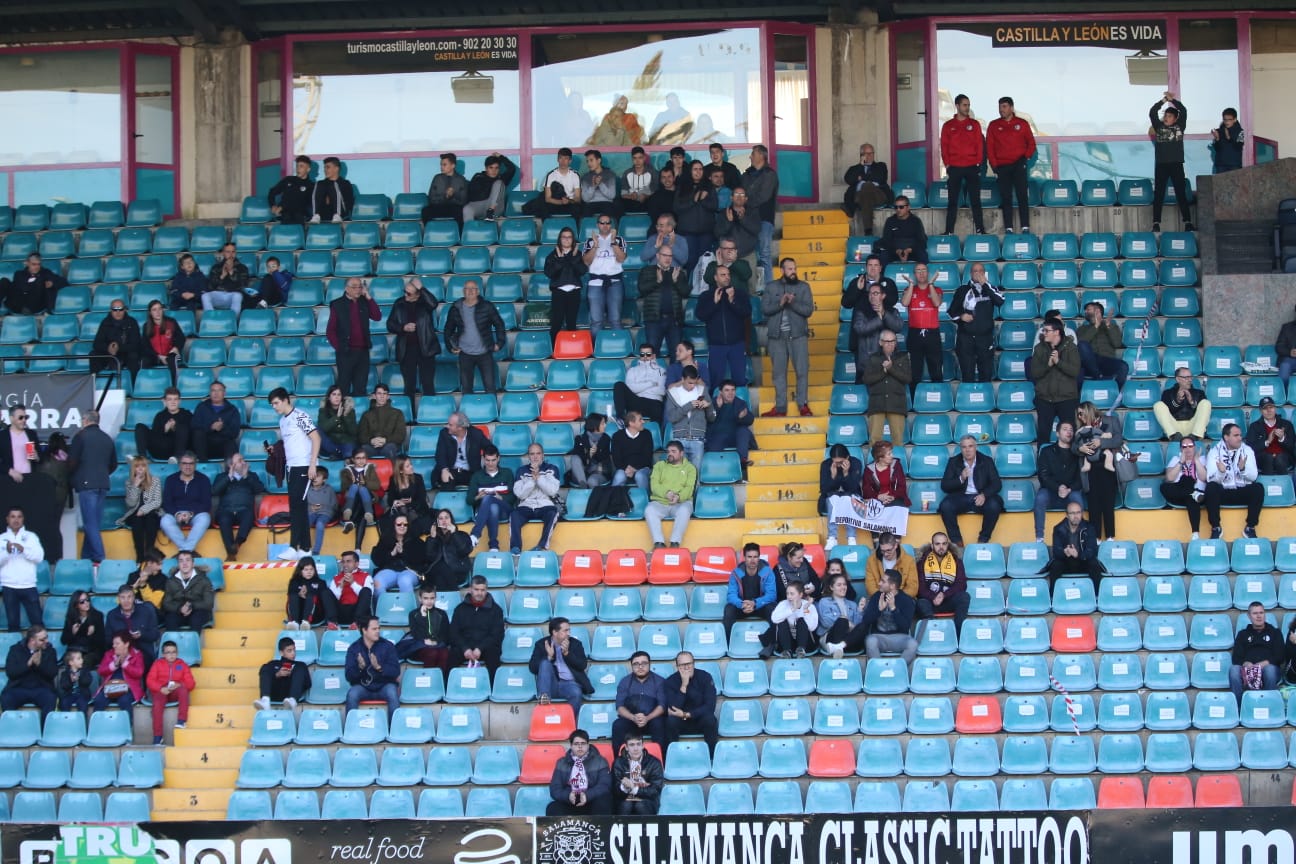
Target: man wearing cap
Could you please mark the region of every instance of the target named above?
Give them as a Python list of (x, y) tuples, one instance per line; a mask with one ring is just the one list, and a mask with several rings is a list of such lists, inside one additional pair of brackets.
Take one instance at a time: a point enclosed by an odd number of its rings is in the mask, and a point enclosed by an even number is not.
[(1296, 464), (1296, 429), (1290, 421), (1278, 415), (1274, 398), (1265, 396), (1259, 402), (1260, 417), (1251, 423), (1244, 439), (1256, 455), (1259, 474), (1276, 475), (1289, 473)]

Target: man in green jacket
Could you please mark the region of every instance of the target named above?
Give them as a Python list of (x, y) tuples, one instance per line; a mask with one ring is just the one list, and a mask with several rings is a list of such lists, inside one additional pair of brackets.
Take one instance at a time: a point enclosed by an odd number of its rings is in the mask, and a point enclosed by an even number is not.
[(406, 424), (403, 412), (390, 404), (389, 390), (386, 384), (378, 383), (375, 388), (370, 407), (361, 418), (359, 424), (359, 443), (371, 458), (393, 458), (402, 452), (406, 436)]
[(666, 447), (666, 460), (655, 464), (650, 477), (650, 501), (645, 510), (645, 518), (652, 536), (654, 549), (666, 546), (661, 524), (664, 518), (674, 519), (670, 547), (680, 547), (693, 511), (692, 501), (697, 483), (697, 470), (684, 456), (684, 448), (681, 442), (672, 439)]
[(1030, 377), (1036, 382), (1034, 403), (1037, 414), (1037, 442), (1040, 446), (1049, 442), (1055, 419), (1074, 420), (1079, 396), (1078, 378), (1081, 367), (1080, 354), (1075, 342), (1064, 333), (1062, 322), (1055, 320), (1046, 320), (1042, 327), (1040, 339), (1033, 352), (1030, 367)]

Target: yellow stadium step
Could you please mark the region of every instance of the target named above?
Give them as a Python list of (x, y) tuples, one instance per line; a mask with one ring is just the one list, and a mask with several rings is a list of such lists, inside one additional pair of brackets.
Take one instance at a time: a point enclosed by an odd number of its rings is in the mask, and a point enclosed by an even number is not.
[[(244, 591), (222, 591), (217, 598), (217, 607), (221, 612), (246, 613), (272, 612), (282, 618), (285, 604), (286, 586), (282, 589), (264, 589), (258, 592)], [(245, 627), (251, 626), (245, 623)]]
[(249, 702), (240, 704), (231, 701), (223, 705), (213, 705), (193, 706), (190, 712), (188, 725), (198, 729), (240, 729), (251, 730), (256, 711)]
[(258, 669), (247, 666), (233, 666), (221, 667), (205, 665), (192, 669), (199, 692), (206, 687), (213, 690), (243, 687), (255, 687), (259, 685), (258, 676)]
[[(746, 492), (748, 506), (754, 502), (769, 503), (810, 501), (817, 504), (819, 492), (818, 483), (797, 482), (771, 483), (764, 480), (759, 482), (749, 481)], [(803, 478), (806, 472), (803, 468), (799, 471)]]
[(182, 770), (215, 769), (238, 769), (247, 746), (211, 746), (209, 747), (195, 747), (171, 748), (166, 754), (165, 761), (167, 770), (175, 769)]
[[(830, 381), (834, 366), (834, 356), (820, 356), (810, 355), (808, 365), (809, 376), (812, 382), (819, 376), (824, 376)], [(772, 374), (772, 359), (767, 355), (763, 355), (760, 359), (760, 363), (763, 374), (767, 376)], [(789, 360), (788, 367), (789, 378), (795, 379), (795, 371), (791, 362)]]
[(250, 737), (251, 728), (240, 729), (220, 728), (187, 728), (174, 730), (175, 742), (176, 747), (192, 748), (245, 745)]
[(790, 226), (814, 226), (825, 227), (829, 230), (844, 226), (849, 233), (850, 220), (841, 209), (809, 209), (807, 210), (785, 210), (782, 214), (784, 232)]
[[(817, 448), (808, 449), (784, 449), (780, 451), (773, 449), (752, 449), (752, 466), (748, 472), (767, 472), (767, 470), (794, 470), (794, 472), (802, 472), (806, 465), (819, 465), (823, 460), (823, 449)], [(756, 479), (756, 474), (749, 479)]]
[(804, 447), (812, 440), (818, 447), (826, 446), (824, 437), (809, 438), (803, 434), (790, 433), (786, 434), (759, 436), (758, 443), (763, 450), (776, 452)]
[(284, 620), (285, 606), (284, 599), (286, 595), (276, 594), (273, 602), (264, 599), (261, 609), (254, 611), (240, 611), (232, 609), (223, 610), (221, 606), (223, 598), (218, 595), (214, 617), (215, 629), (231, 629), (239, 628), (239, 633), (251, 628), (277, 633), (282, 626)]
[(152, 806), (151, 817), (156, 821), (215, 820), (223, 820), (227, 811), (228, 801), (232, 793), (232, 788), (215, 789), (199, 787), (155, 789), (152, 793)]
[(840, 293), (845, 274), (845, 264), (808, 264), (804, 266), (798, 266), (798, 275), (814, 287), (818, 283), (835, 286), (835, 290)]
[[(224, 706), (242, 704), (251, 704), (259, 695), (259, 685), (234, 687), (226, 685), (211, 689), (198, 688), (191, 694), (191, 706)], [(252, 680), (254, 676), (248, 675), (246, 680)]]
[(782, 238), (781, 243), (793, 240), (844, 237), (849, 237), (850, 226), (844, 223), (840, 225), (784, 225), (782, 232)]
[[(816, 404), (827, 405), (832, 397), (833, 385), (812, 380), (808, 385), (807, 394), (813, 409)], [(771, 405), (774, 394), (773, 384), (767, 383), (762, 385), (750, 387), (749, 392), (752, 396), (761, 400), (763, 404)]]
[(745, 506), (745, 515), (749, 518), (776, 518), (780, 517), (795, 518), (808, 518), (817, 516), (817, 506), (815, 501), (809, 501), (759, 502), (748, 500)]
[(811, 261), (827, 264), (836, 264), (844, 260), (847, 242), (846, 235), (834, 236), (818, 236), (810, 238), (785, 238), (779, 242), (779, 257), (802, 255)]
[(817, 514), (813, 517), (800, 517), (776, 518), (770, 517), (748, 518), (743, 528), (746, 534), (755, 535), (774, 535), (793, 534), (818, 535), (823, 526), (823, 521)]
[(168, 766), (164, 771), (164, 783), (166, 788), (195, 788), (234, 787), (239, 773), (238, 767), (228, 768), (174, 769)]
[(227, 591), (263, 593), (286, 590), (295, 566), (292, 562), (270, 564), (265, 567), (225, 569), (224, 574)]
[(205, 661), (208, 652), (213, 649), (239, 649), (247, 651), (256, 656), (261, 656), (259, 652), (275, 652), (278, 628), (273, 630), (233, 629), (224, 629), (217, 627), (204, 631), (202, 638)]
[(767, 434), (803, 434), (826, 435), (828, 427), (828, 419), (826, 415), (814, 417), (796, 417), (774, 418), (757, 417), (753, 422), (752, 431), (759, 436)]
[(259, 668), (259, 663), (254, 665), (252, 661), (268, 659), (278, 653), (274, 650), (273, 637), (278, 633), (271, 633), (271, 643), (263, 648), (223, 648), (209, 649), (204, 646), (203, 655), (203, 664), (219, 667), (241, 667), (254, 672)]

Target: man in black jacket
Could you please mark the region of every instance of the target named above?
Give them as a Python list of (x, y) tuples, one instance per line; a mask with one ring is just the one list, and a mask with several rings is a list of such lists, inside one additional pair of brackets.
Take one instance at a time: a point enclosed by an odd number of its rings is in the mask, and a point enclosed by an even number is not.
[(529, 669), (536, 676), (539, 704), (548, 704), (552, 701), (561, 700), (570, 704), (574, 717), (579, 713), (584, 695), (592, 695), (595, 691), (586, 674), (587, 659), (584, 647), (579, 639), (571, 637), (570, 621), (564, 617), (556, 617), (550, 620), (548, 627), (549, 636), (535, 644), (529, 663)]
[(456, 665), (466, 665), (469, 669), (484, 664), (492, 678), (500, 664), (504, 632), (504, 614), (487, 589), (487, 579), (482, 576), (473, 576), (465, 600), (456, 606), (450, 624), (450, 662)]
[(272, 213), (278, 216), (283, 224), (304, 224), (310, 219), (313, 184), (309, 177), (313, 161), (307, 155), (300, 155), (295, 158), (295, 174), (283, 177), (269, 192), (267, 198)]
[(1288, 474), (1296, 464), (1296, 429), (1290, 421), (1278, 415), (1276, 403), (1273, 398), (1265, 396), (1259, 402), (1260, 417), (1249, 425), (1245, 439), (1256, 455), (1259, 473), (1267, 475)]
[(664, 781), (664, 767), (658, 758), (645, 750), (642, 732), (632, 731), (625, 735), (622, 752), (618, 754), (612, 765), (612, 787), (615, 813), (619, 815), (646, 816), (656, 815), (660, 805), (660, 796)]
[(887, 218), (878, 239), (874, 244), (873, 251), (881, 256), (884, 265), (897, 261), (902, 262), (927, 263), (928, 259), (927, 246), (927, 236), (921, 220), (912, 214), (910, 201), (907, 196), (901, 195), (895, 198), (895, 214)]
[(988, 282), (984, 263), (972, 263), (969, 281), (958, 288), (948, 308), (948, 314), (956, 324), (957, 331), (956, 352), (963, 382), (991, 382), (993, 373), (993, 354), (995, 309), (1004, 303), (1003, 293)]
[(1000, 493), (1002, 482), (992, 459), (978, 453), (976, 439), (968, 434), (960, 439), (960, 453), (948, 461), (941, 483), (945, 496), (938, 509), (946, 531), (953, 543), (962, 548), (963, 541), (957, 518), (960, 513), (974, 512), (984, 515), (978, 538), (978, 543), (988, 543), (998, 519), (1004, 509)]
[(330, 314), (326, 334), (329, 343), (335, 351), (336, 381), (343, 391), (343, 396), (360, 397), (367, 395), (370, 360), (371, 337), (367, 321), (381, 321), (380, 309), (370, 295), (366, 284), (359, 277), (351, 277), (345, 284), (344, 295), (329, 304)]
[(105, 559), (105, 552), (100, 532), (104, 506), (110, 485), (110, 476), (118, 465), (114, 441), (99, 426), (99, 413), (93, 409), (83, 413), (82, 423), (83, 427), (73, 438), (69, 446), (68, 461), (72, 488), (76, 491), (82, 518), (84, 535), (81, 557), (91, 560), (96, 566)]
[(683, 734), (702, 734), (712, 755), (719, 738), (718, 723), (715, 715), (716, 701), (716, 690), (713, 678), (707, 671), (695, 668), (694, 656), (686, 651), (678, 654), (675, 660), (676, 672), (666, 678), (664, 686), (666, 710), (666, 739), (663, 743), (663, 751)]
[(1034, 502), (1034, 522), (1036, 542), (1044, 542), (1045, 511), (1049, 509), (1067, 508), (1073, 502), (1083, 507), (1085, 503), (1083, 494), (1080, 457), (1071, 450), (1075, 427), (1073, 420), (1063, 419), (1057, 423), (1057, 441), (1040, 448), (1037, 460), (1037, 473), (1040, 483)]
[(1068, 502), (1066, 506), (1066, 518), (1055, 525), (1052, 535), (1051, 559), (1045, 570), (1052, 586), (1060, 576), (1067, 574), (1088, 575), (1097, 591), (1099, 581), (1104, 572), (1104, 567), (1098, 556), (1098, 545), (1096, 533), (1092, 525), (1084, 519), (1083, 506), (1076, 502)]
[(1278, 361), (1278, 373), (1280, 379), (1285, 389), (1292, 373), (1296, 368), (1296, 318), (1283, 324), (1276, 340), (1275, 345)]
[(33, 252), (26, 257), (25, 268), (16, 271), (5, 293), (4, 301), (9, 310), (15, 314), (36, 314), (53, 311), (58, 291), (67, 283), (63, 277), (43, 266), (41, 254)]
[(847, 216), (853, 218), (858, 211), (861, 218), (862, 234), (872, 234), (874, 223), (874, 209), (892, 200), (892, 192), (888, 182), (888, 167), (886, 163), (874, 161), (875, 149), (871, 143), (863, 143), (860, 148), (860, 161), (847, 170), (844, 179), (847, 188), (845, 196), (844, 207)]
[[(256, 518), (257, 497), (265, 493), (266, 489), (256, 472), (249, 469), (248, 463), (240, 453), (235, 453), (226, 460), (226, 471), (216, 478), (212, 487), (213, 496), (220, 499), (220, 504), (216, 507), (215, 514), (226, 552), (226, 561), (236, 561), (239, 549), (247, 540)], [(236, 537), (233, 530), (237, 524), (238, 532)]]
[(464, 413), (456, 411), (452, 413), (438, 436), (432, 480), (441, 490), (449, 490), (467, 485), (473, 473), (481, 468), (482, 449), (489, 443), (485, 435), (473, 426)]
[(95, 355), (89, 362), (91, 373), (95, 375), (102, 371), (112, 369), (116, 366), (110, 357), (115, 357), (124, 373), (129, 372), (132, 383), (140, 368), (143, 354), (143, 341), (139, 323), (127, 313), (125, 300), (116, 299), (111, 302), (108, 316), (101, 321), (90, 351)]
[(394, 303), (387, 319), (387, 330), (396, 335), (395, 353), (401, 369), (406, 396), (413, 401), (416, 394), (435, 395), (436, 357), (442, 350), (435, 329), (435, 310), (438, 302), (431, 293), (425, 291), (422, 281), (416, 275), (405, 282), (403, 298)]
[(24, 640), (13, 644), (7, 654), (5, 668), (8, 681), (0, 695), (0, 710), (7, 712), (28, 704), (36, 704), (40, 710), (42, 722), (55, 707), (56, 695), (54, 684), (58, 671), (54, 648), (49, 645), (49, 636), (45, 627), (35, 623), (26, 631)]
[(1186, 231), (1195, 231), (1189, 209), (1184, 168), (1184, 148), (1183, 139), (1187, 124), (1187, 109), (1168, 89), (1162, 98), (1149, 109), (1153, 140), (1155, 160), (1154, 171), (1153, 222), (1152, 231), (1157, 232), (1161, 231), (1160, 220), (1168, 182), (1173, 182), (1177, 202)]
[(480, 372), (484, 393), (496, 393), (496, 375), (493, 353), (503, 348), (506, 343), (506, 329), (499, 313), (493, 303), (480, 297), (480, 286), (474, 279), (464, 284), (464, 297), (452, 303), (445, 326), (446, 349), (459, 357), (460, 386), (463, 394), (473, 393), (474, 374)]
[(478, 219), (493, 220), (504, 213), (508, 188), (510, 187), (516, 174), (516, 165), (504, 155), (494, 152), (485, 159), (484, 170), (476, 173), (467, 183), (467, 201), (462, 210), (462, 219), (467, 220)]
[(179, 389), (169, 386), (163, 394), (163, 409), (155, 415), (151, 427), (139, 422), (135, 428), (135, 439), (136, 453), (150, 456), (155, 459), (165, 459), (174, 465), (183, 453), (189, 449), (192, 424), (192, 414), (181, 406)]
[(340, 175), (340, 159), (330, 156), (323, 160), (324, 178), (316, 181), (311, 194), (311, 223), (330, 222), (339, 223), (349, 218), (355, 201), (355, 191), (351, 183)]

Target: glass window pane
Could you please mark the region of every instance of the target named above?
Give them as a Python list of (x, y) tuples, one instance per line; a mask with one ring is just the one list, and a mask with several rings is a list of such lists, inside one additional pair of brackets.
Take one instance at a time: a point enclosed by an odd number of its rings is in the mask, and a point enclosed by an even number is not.
[(954, 114), (953, 98), (962, 92), (971, 98), (973, 114), (984, 124), (996, 117), (998, 97), (1012, 95), (1018, 115), (1031, 121), (1037, 137), (1132, 135), (1147, 134), (1149, 108), (1167, 87), (1164, 28), (1161, 39), (1142, 50), (1101, 46), (995, 47), (992, 38), (995, 24), (942, 25), (938, 31), (939, 122), (943, 122)]
[[(474, 50), (481, 42), (512, 41), (508, 59), (485, 59), (470, 68), (465, 51), (458, 50), (467, 40), (378, 39), (349, 42), (312, 42), (295, 45), (293, 59), (294, 153), (325, 153), (433, 152), (448, 149), (517, 149), (520, 141), (520, 100), (515, 37), (474, 37)], [(451, 50), (439, 51), (441, 45), (454, 43)], [(367, 121), (381, 116), (380, 125)]]
[(774, 39), (775, 113), (775, 139), (779, 145), (806, 145), (810, 143), (810, 120), (807, 40), (804, 36), (776, 35)]
[[(927, 120), (925, 100), (927, 91), (926, 72), (926, 32), (909, 31), (898, 33), (895, 38), (895, 64), (897, 95), (897, 141), (901, 143), (926, 141), (927, 136)], [(925, 177), (925, 166), (921, 176)]]
[[(1187, 134), (1192, 135), (1207, 134), (1221, 123), (1221, 113), (1226, 107), (1239, 108), (1239, 90), (1236, 19), (1225, 19), (1196, 19), (1180, 21), (1180, 91), (1188, 113)], [(1185, 151), (1185, 171), (1188, 177), (1212, 173), (1213, 163), (1208, 141), (1189, 141)]]
[(701, 33), (640, 33), (545, 36), (534, 39), (534, 69), (532, 73), (534, 144), (543, 148), (598, 146), (668, 145), (710, 142), (761, 142), (764, 138), (761, 103), (759, 30), (750, 28)]
[(39, 118), (40, 135), (32, 135), (30, 124), (10, 122), (0, 123), (0, 164), (9, 165), (120, 161), (122, 120), (119, 52), (115, 50), (16, 53), (0, 55), (0, 116), (8, 118)]
[(172, 61), (169, 55), (138, 54), (135, 58), (135, 159), (141, 163), (170, 164), (173, 160)]
[(266, 161), (277, 158), (281, 153), (283, 111), (281, 101), (282, 56), (280, 52), (266, 50), (257, 54), (256, 90), (257, 144), (257, 160)]
[[(1292, 84), (1296, 79), (1296, 21), (1253, 19), (1251, 23), (1251, 51), (1252, 103), (1257, 109), (1250, 121), (1254, 138), (1264, 138), (1276, 142), (1288, 142), (1281, 152), (1290, 155), (1290, 142), (1296, 141), (1296, 113), (1279, 107), (1290, 103)], [(1261, 147), (1262, 142), (1257, 140), (1257, 159), (1272, 152), (1271, 144)], [(1245, 125), (1248, 118), (1242, 118)]]

